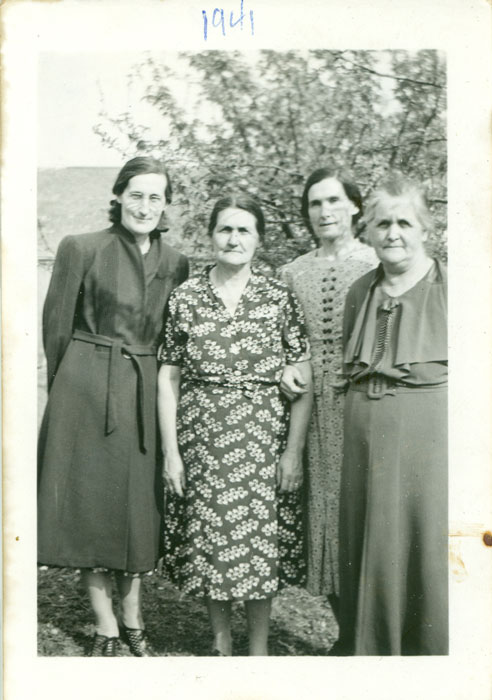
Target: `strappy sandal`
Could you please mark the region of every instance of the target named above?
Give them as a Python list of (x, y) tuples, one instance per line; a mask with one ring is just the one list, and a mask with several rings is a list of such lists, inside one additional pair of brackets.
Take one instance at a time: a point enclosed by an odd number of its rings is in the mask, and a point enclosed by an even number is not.
[(122, 638), (128, 645), (133, 656), (138, 657), (154, 657), (156, 654), (149, 641), (146, 631), (143, 629), (126, 627), (123, 623), (120, 623), (120, 633)]
[(119, 638), (117, 637), (109, 637), (95, 633), (92, 639), (92, 643), (87, 655), (89, 657), (99, 656), (108, 657), (112, 657), (116, 656), (117, 643)]

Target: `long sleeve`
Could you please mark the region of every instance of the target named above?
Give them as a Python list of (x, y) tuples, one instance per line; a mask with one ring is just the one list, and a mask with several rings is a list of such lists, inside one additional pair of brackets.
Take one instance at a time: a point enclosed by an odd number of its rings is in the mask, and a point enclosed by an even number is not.
[(54, 378), (69, 342), (73, 331), (74, 320), (84, 274), (84, 256), (74, 236), (68, 236), (62, 240), (59, 246), (48, 291), (43, 310), (43, 343), (47, 360), (48, 382), (48, 390), (50, 389)]
[(357, 312), (356, 305), (356, 295), (352, 287), (347, 294), (345, 304), (343, 317), (342, 338), (343, 348), (345, 349), (353, 329)]

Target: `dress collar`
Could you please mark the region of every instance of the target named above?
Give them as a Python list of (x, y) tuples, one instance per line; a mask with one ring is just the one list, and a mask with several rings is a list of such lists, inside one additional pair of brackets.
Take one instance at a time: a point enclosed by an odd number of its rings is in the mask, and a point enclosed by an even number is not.
[[(130, 242), (132, 243), (136, 243), (135, 236), (122, 225), (121, 222), (114, 223), (109, 232), (115, 233), (120, 235)], [(155, 239), (159, 239), (161, 234), (159, 230), (155, 229), (149, 233), (149, 237), (151, 241)]]

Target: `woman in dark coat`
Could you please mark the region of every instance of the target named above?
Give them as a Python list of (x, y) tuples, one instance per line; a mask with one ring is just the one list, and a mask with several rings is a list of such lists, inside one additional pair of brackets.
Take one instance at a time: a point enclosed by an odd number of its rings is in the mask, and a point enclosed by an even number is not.
[(114, 225), (100, 232), (66, 237), (60, 244), (43, 312), (43, 339), (47, 358), (49, 396), (39, 439), (38, 561), (42, 564), (83, 569), (85, 581), (96, 619), (96, 633), (90, 655), (114, 656), (119, 625), (112, 609), (112, 584), (111, 571), (115, 571), (122, 607), (121, 625), (133, 655), (150, 655), (140, 609), (141, 573), (153, 570), (159, 557), (161, 471), (157, 469), (156, 396), (156, 348), (162, 327), (167, 299), (172, 290), (188, 277), (188, 261), (162, 241), (159, 225), (166, 204), (171, 201), (171, 182), (161, 162), (149, 157), (138, 157), (127, 162), (116, 178), (110, 218)]
[(422, 193), (416, 185), (400, 176), (391, 178), (373, 194), (366, 207), (369, 240), (382, 264), (355, 282), (348, 293), (344, 321), (344, 359), (350, 383), (345, 406), (345, 430), (340, 519), (340, 640), (337, 652), (361, 655), (440, 655), (448, 653), (447, 458), (447, 278), (443, 264), (429, 257), (424, 246), (432, 222)]

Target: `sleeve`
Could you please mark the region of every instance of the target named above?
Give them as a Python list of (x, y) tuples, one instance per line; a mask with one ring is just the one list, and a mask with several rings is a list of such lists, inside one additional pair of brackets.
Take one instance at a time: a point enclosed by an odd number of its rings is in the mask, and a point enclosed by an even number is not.
[(356, 296), (353, 285), (349, 290), (346, 297), (344, 309), (342, 329), (342, 342), (344, 353), (351, 335), (354, 325), (357, 313)]
[(81, 292), (81, 288), (84, 275), (84, 256), (76, 240), (77, 236), (68, 236), (61, 241), (57, 253), (49, 286), (43, 309), (42, 325), (43, 329), (43, 344), (47, 360), (48, 382), (49, 391), (61, 361), (72, 336), (75, 314)]
[(284, 309), (284, 322), (282, 332), (282, 338), (286, 361), (290, 363), (300, 362), (310, 359), (310, 351), (305, 324), (304, 315), (300, 304), (294, 293), (286, 289), (286, 301)]
[(163, 341), (159, 347), (157, 356), (159, 364), (174, 365), (182, 366), (188, 335), (179, 322), (179, 304), (175, 293), (172, 293), (169, 302), (163, 332)]
[(284, 265), (277, 270), (277, 278), (285, 284), (291, 289), (293, 288), (292, 281), (292, 276), (288, 267), (289, 266)]
[[(189, 275), (189, 262), (187, 257), (174, 251), (174, 254), (176, 262), (172, 278), (172, 284), (170, 299), (173, 290), (177, 288), (187, 280)], [(156, 344), (158, 347), (158, 357), (160, 352), (160, 348), (165, 344), (165, 331), (167, 323), (167, 318), (169, 314), (169, 299), (165, 306), (161, 324), (157, 335)]]

